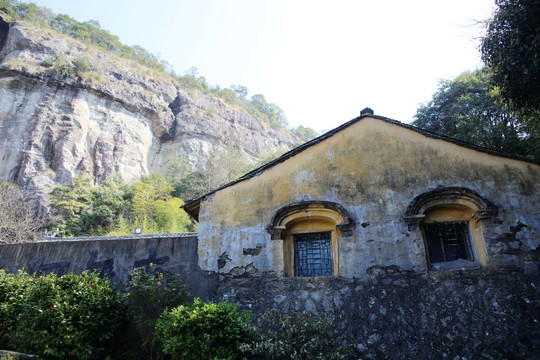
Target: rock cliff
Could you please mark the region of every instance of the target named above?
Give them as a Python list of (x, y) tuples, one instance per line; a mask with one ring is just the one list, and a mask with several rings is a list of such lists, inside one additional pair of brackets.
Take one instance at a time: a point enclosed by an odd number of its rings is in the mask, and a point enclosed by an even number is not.
[[(251, 158), (281, 148), (288, 148), (301, 140), (285, 129), (274, 129), (239, 108), (235, 108), (214, 96), (178, 86), (169, 76), (151, 70), (131, 61), (114, 56), (55, 32), (21, 22), (8, 23), (0, 17), (0, 180), (7, 180), (19, 184), (28, 198), (34, 202), (41, 215), (47, 215), (48, 194), (55, 185), (70, 183), (75, 176), (83, 172), (90, 172), (98, 182), (120, 173), (125, 180), (133, 181), (150, 172), (163, 172), (169, 163), (185, 156), (189, 159), (193, 167), (201, 168), (214, 148), (232, 145)], [(60, 56), (70, 65), (83, 58), (91, 65), (92, 71), (62, 75), (52, 69), (50, 61)]]

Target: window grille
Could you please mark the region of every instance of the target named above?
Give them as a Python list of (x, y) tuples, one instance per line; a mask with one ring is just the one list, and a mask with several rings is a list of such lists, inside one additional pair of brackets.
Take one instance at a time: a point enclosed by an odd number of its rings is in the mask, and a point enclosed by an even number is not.
[(333, 276), (333, 270), (332, 248), (331, 237), (331, 232), (318, 232), (316, 233), (293, 234), (295, 257), (295, 275), (300, 277), (323, 276)]
[(469, 235), (469, 229), (468, 222), (442, 222), (434, 223), (424, 224), (424, 228), (428, 250), (429, 258), (431, 263), (447, 262), (462, 259), (474, 260)]

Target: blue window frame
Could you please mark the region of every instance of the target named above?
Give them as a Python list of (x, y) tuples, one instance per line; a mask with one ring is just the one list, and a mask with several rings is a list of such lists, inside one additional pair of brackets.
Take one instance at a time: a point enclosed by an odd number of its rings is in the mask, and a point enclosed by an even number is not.
[(324, 276), (333, 276), (333, 261), (332, 250), (331, 231), (327, 232), (319, 232), (299, 234), (293, 234), (295, 257), (295, 275), (301, 277)]

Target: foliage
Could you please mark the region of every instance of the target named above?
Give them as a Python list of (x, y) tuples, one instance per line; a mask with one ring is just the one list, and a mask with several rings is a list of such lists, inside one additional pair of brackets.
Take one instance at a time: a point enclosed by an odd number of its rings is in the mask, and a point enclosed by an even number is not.
[(88, 59), (84, 57), (80, 57), (73, 61), (73, 70), (76, 75), (79, 75), (85, 72), (91, 71), (92, 67)]
[(171, 192), (174, 190), (173, 187), (167, 179), (161, 175), (156, 173), (155, 173), (141, 177), (141, 182), (149, 185), (154, 189), (155, 193), (155, 199), (164, 201), (168, 200), (171, 196)]
[(54, 64), (54, 60), (56, 59), (50, 56), (48, 57), (47, 57), (39, 64), (41, 65), (48, 68), (52, 67)]
[(429, 103), (419, 106), (413, 125), (448, 136), (489, 148), (516, 155), (533, 158), (540, 159), (540, 153), (535, 147), (540, 131), (540, 127), (526, 125), (526, 115), (512, 110), (504, 103), (498, 90), (490, 88), (490, 73), (484, 69), (471, 72), (465, 72), (453, 80), (441, 81), (439, 88)]
[(118, 222), (118, 219), (128, 217), (131, 210), (131, 204), (133, 197), (133, 186), (125, 183), (118, 174), (112, 178), (103, 182), (98, 186), (91, 187), (90, 196), (91, 209), (84, 214), (85, 219), (86, 229), (89, 233), (100, 235), (108, 232), (112, 230)]
[(7, 318), (8, 330), (5, 334), (14, 350), (35, 354), (45, 359), (96, 359), (107, 355), (107, 341), (111, 339), (125, 316), (125, 306), (118, 292), (107, 279), (103, 279), (96, 273), (85, 272), (80, 275), (71, 274), (60, 277), (53, 275), (33, 277), (25, 273), (9, 274), (0, 269), (0, 292), (2, 325)]
[(153, 205), (153, 215), (154, 222), (161, 233), (164, 229), (175, 233), (196, 231), (196, 227), (191, 221), (189, 215), (180, 208), (185, 204), (180, 198), (173, 197), (166, 201), (162, 200), (155, 201)]
[(301, 125), (297, 127), (292, 129), (292, 132), (302, 139), (305, 142), (309, 141), (317, 137), (318, 133), (314, 130), (308, 127), (305, 127)]
[(156, 322), (163, 311), (180, 305), (187, 304), (190, 299), (190, 296), (183, 280), (180, 276), (169, 273), (159, 272), (155, 265), (151, 265), (147, 268), (143, 267), (134, 269), (131, 273), (129, 281), (125, 293), (128, 303), (128, 311), (136, 326), (140, 337), (140, 351), (145, 359), (157, 359), (162, 357), (161, 348), (154, 338), (154, 330)]
[(136, 222), (140, 222), (153, 216), (153, 204), (155, 200), (157, 200), (158, 193), (152, 185), (141, 182), (137, 182), (134, 187), (134, 194), (132, 204), (132, 209), (134, 218)]
[(240, 152), (235, 148), (231, 146), (223, 148), (214, 148), (210, 155), (203, 169), (192, 170), (186, 157), (168, 165), (166, 178), (170, 181), (174, 189), (173, 196), (185, 199), (194, 199), (216, 189), (225, 184), (235, 180), (253, 168), (253, 164), (246, 160)]
[(0, 181), (0, 201), (2, 205), (0, 208), (0, 241), (11, 243), (18, 243), (32, 241), (38, 239), (42, 225), (41, 221), (35, 218), (34, 211), (30, 205), (23, 200), (19, 187), (17, 185), (4, 181)]
[(275, 128), (283, 127), (287, 125), (287, 121), (285, 116), (282, 110), (278, 106), (273, 103), (268, 103), (265, 98), (263, 94), (256, 94), (251, 97), (250, 101), (246, 104), (248, 112), (256, 117), (261, 118), (268, 124), (272, 127)]
[(5, 349), (9, 348), (9, 343), (11, 336), (16, 329), (17, 325), (18, 316), (22, 313), (25, 302), (25, 294), (29, 288), (35, 284), (35, 278), (20, 272), (17, 274), (10, 274), (0, 268), (0, 348)]
[(71, 75), (73, 71), (72, 66), (69, 60), (66, 58), (64, 54), (60, 53), (55, 58), (53, 63), (54, 69), (57, 74), (62, 77), (66, 77)]
[(78, 234), (86, 234), (87, 226), (88, 222), (85, 218), (91, 203), (91, 188), (92, 180), (87, 174), (74, 179), (72, 184), (55, 187), (51, 193), (51, 207), (54, 211), (53, 215), (61, 215), (63, 219), (54, 224), (60, 229), (59, 235), (63, 235), (72, 236)]
[(496, 0), (497, 9), (492, 18), (487, 25), (487, 32), (482, 41), (481, 47), (482, 59), (493, 73), (492, 83), (500, 87), (502, 96), (516, 105), (517, 108), (533, 108), (540, 111), (540, 2), (536, 0)]
[(269, 310), (262, 318), (259, 328), (261, 332), (259, 341), (248, 350), (265, 359), (280, 360), (308, 360), (312, 359), (327, 360), (348, 359), (353, 346), (349, 344), (349, 339), (343, 334), (347, 332), (340, 328), (332, 313), (325, 316), (316, 316), (305, 312), (288, 315), (276, 310)]
[(103, 182), (99, 185), (95, 185), (89, 175), (83, 175), (74, 179), (73, 184), (58, 186), (51, 193), (51, 207), (55, 210), (54, 214), (62, 216), (52, 227), (59, 227), (59, 236), (111, 235), (121, 235), (132, 234), (136, 227), (142, 227), (145, 233), (151, 233), (189, 232), (195, 230), (195, 225), (184, 211), (179, 208), (183, 205), (183, 200), (170, 196), (174, 189), (163, 176), (155, 174), (145, 177), (141, 181), (131, 185), (124, 183), (120, 176), (116, 176)]
[(163, 345), (164, 352), (172, 356), (172, 359), (193, 360), (200, 360), (203, 353), (205, 359), (238, 359), (242, 356), (240, 349), (254, 340), (254, 330), (251, 324), (251, 317), (249, 312), (241, 312), (238, 305), (230, 304), (225, 302), (217, 303), (204, 303), (196, 299), (192, 305), (183, 305), (164, 312), (159, 319), (156, 325), (157, 335)]

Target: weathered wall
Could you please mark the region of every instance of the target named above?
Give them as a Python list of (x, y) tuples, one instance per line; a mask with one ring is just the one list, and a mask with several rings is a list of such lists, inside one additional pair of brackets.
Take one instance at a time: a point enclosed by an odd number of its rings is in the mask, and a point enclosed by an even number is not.
[(80, 273), (86, 270), (97, 269), (117, 282), (125, 282), (132, 269), (136, 267), (147, 266), (151, 263), (166, 271), (182, 275), (189, 289), (193, 295), (206, 299), (212, 296), (216, 283), (216, 277), (201, 271), (197, 264), (197, 234), (165, 234), (163, 235), (145, 235), (112, 237), (60, 239), (33, 243), (0, 245), (0, 268), (13, 272), (23, 268), (29, 272), (55, 273), (59, 275), (70, 273)]
[(241, 304), (244, 308), (252, 310), (255, 318), (269, 309), (276, 309), (289, 313), (304, 311), (318, 315), (333, 313), (352, 338), (354, 359), (540, 359), (540, 281), (538, 275), (527, 275), (517, 268), (483, 269), (463, 271), (418, 273), (413, 271), (403, 272), (394, 267), (370, 269), (367, 275), (361, 278), (323, 277), (306, 278), (284, 277), (269, 274), (236, 276), (221, 275), (218, 290), (218, 298)]
[(528, 254), (540, 245), (540, 166), (529, 162), (493, 155), (424, 134), (391, 122), (369, 117), (365, 117), (346, 128), (296, 154), (292, 157), (255, 176), (218, 191), (201, 202), (199, 234), (199, 261), (202, 269), (225, 273), (245, 269), (283, 273), (283, 244), (272, 240), (266, 229), (275, 213), (286, 205), (307, 200), (334, 202), (344, 207), (356, 225), (351, 236), (338, 238), (339, 275), (349, 277), (360, 276), (373, 266), (397, 266), (402, 269), (422, 271), (427, 268), (426, 255), (420, 227), (412, 226), (404, 221), (405, 211), (415, 197), (439, 187), (460, 187), (470, 189), (494, 204), (496, 215), (475, 225), (485, 238), (486, 266), (512, 264), (520, 266), (535, 266)]

